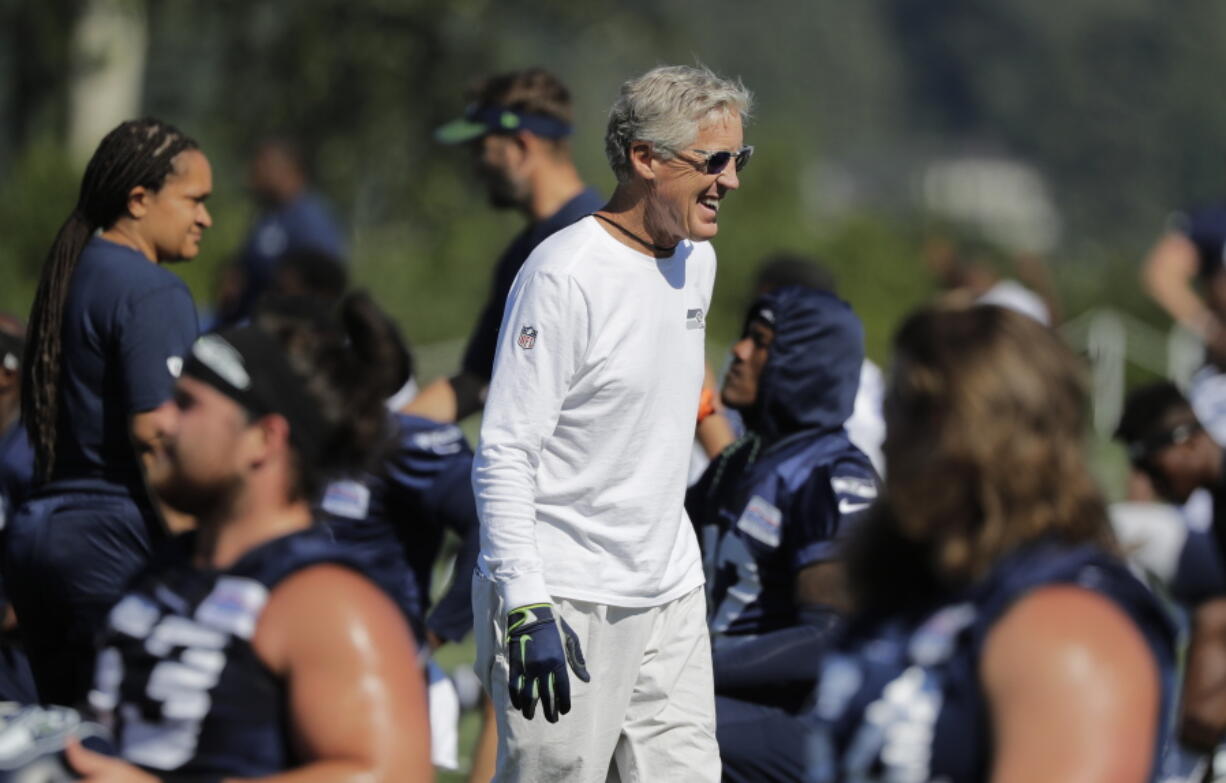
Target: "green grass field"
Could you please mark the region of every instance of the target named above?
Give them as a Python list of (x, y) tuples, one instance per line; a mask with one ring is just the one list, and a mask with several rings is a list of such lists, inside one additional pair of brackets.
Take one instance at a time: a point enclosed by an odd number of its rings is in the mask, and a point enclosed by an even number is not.
[[(439, 771), (437, 779), (439, 783), (462, 783), (468, 779), (471, 752), (480, 727), (480, 712), (475, 710), (463, 714), (460, 724), (460, 768), (458, 772)], [(458, 665), (472, 664), (475, 653), (475, 647), (471, 636), (462, 643), (445, 646), (436, 652), (435, 658), (444, 669), (450, 673)]]

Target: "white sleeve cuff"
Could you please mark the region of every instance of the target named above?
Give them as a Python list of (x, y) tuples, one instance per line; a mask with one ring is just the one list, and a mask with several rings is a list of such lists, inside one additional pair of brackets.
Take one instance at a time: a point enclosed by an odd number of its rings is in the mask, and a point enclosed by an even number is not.
[(509, 581), (497, 582), (497, 588), (502, 597), (505, 606), (508, 611), (524, 606), (536, 604), (549, 604), (553, 602), (543, 578), (539, 573), (532, 573), (521, 576)]

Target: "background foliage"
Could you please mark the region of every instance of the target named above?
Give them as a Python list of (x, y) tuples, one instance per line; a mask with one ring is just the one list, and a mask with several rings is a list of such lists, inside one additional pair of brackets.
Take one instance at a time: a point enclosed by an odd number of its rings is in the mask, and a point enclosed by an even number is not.
[[(929, 294), (931, 285), (917, 261), (922, 214), (916, 195), (917, 174), (934, 158), (973, 153), (1003, 155), (1033, 165), (1050, 184), (1063, 224), (1062, 240), (1051, 260), (1071, 314), (1103, 299), (1152, 319), (1157, 315), (1135, 295), (1135, 264), (1172, 206), (1216, 197), (1221, 175), (1226, 106), (1211, 97), (1226, 59), (1217, 39), (1226, 19), (1226, 5), (1181, 2), (1079, 0), (1063, 3), (890, 0), (734, 3), (662, 4), (641, 0), (597, 6), (567, 2), (387, 0), (129, 2), (145, 13), (149, 30), (143, 94), (146, 111), (170, 119), (199, 138), (216, 166), (216, 224), (200, 260), (181, 269), (201, 303), (209, 302), (214, 272), (234, 251), (253, 215), (243, 189), (242, 162), (255, 141), (269, 133), (292, 133), (311, 153), (319, 187), (331, 198), (351, 231), (355, 275), (401, 318), (414, 341), (426, 343), (463, 336), (486, 286), (486, 268), (520, 220), (488, 209), (470, 180), (463, 152), (436, 147), (428, 132), (461, 109), (463, 87), (489, 70), (540, 64), (562, 73), (575, 91), (579, 123), (574, 149), (585, 177), (607, 192), (612, 183), (599, 146), (604, 114), (621, 80), (659, 63), (700, 61), (726, 74), (740, 75), (759, 97), (749, 136), (760, 152), (725, 214), (714, 334), (723, 339), (734, 333), (755, 261), (773, 249), (817, 252), (833, 267), (868, 325), (871, 353), (881, 359), (889, 329), (900, 314)], [(72, 202), (81, 164), (63, 155), (66, 92), (74, 76), (68, 38), (86, 0), (3, 1), (0, 111), (0, 308), (24, 312), (46, 245)]]

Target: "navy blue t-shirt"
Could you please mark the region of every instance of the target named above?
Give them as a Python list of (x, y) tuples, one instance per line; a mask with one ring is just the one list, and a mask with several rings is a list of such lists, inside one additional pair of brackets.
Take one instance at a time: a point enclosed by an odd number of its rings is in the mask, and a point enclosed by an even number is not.
[(491, 376), (499, 332), (509, 291), (521, 267), (536, 246), (553, 234), (602, 207), (605, 201), (593, 189), (586, 189), (561, 207), (555, 214), (524, 229), (505, 250), (496, 264), (489, 294), (465, 351), (461, 366), (464, 371), (488, 382)]
[(74, 486), (103, 490), (113, 489), (116, 485), (140, 486), (140, 471), (130, 439), (130, 416), (155, 409), (171, 397), (175, 380), (198, 332), (197, 315), (190, 292), (180, 278), (133, 249), (94, 236), (82, 252), (70, 286), (63, 323), (60, 387), (53, 480), (72, 480)]
[(0, 435), (0, 531), (30, 492), (34, 482), (34, 453), (25, 428), (19, 420)]

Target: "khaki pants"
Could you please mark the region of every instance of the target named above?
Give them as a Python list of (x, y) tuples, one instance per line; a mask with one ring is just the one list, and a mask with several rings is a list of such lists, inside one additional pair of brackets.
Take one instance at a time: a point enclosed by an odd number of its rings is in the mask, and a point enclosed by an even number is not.
[(717, 783), (721, 770), (715, 734), (715, 715), (711, 659), (704, 594), (701, 587), (663, 606), (644, 608), (625, 608), (555, 598), (556, 607), (578, 636), (592, 681), (584, 684), (568, 669), (573, 708), (554, 725), (546, 721), (539, 706), (531, 721), (510, 705), (505, 637), (506, 610), (491, 580), (478, 572), (474, 574), (473, 597), (477, 648), (476, 671), (492, 700), (498, 724), (498, 754), (495, 781), (531, 783)]

